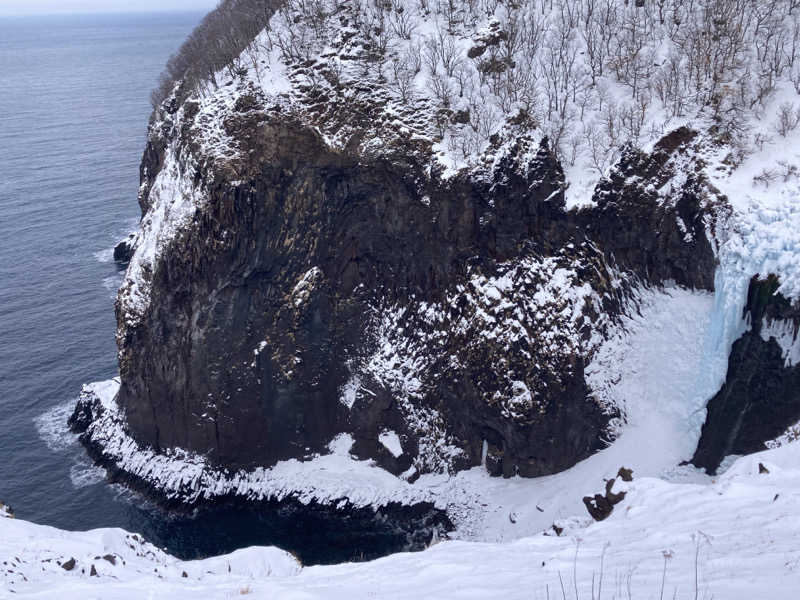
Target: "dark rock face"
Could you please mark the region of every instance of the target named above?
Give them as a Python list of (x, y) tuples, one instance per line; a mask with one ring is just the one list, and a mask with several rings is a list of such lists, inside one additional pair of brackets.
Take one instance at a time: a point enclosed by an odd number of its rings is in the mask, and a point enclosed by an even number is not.
[(70, 416), (67, 423), (69, 428), (73, 433), (80, 434), (85, 432), (94, 419), (92, 408), (88, 403), (79, 400), (73, 412)]
[[(600, 183), (594, 194), (598, 209), (582, 213), (583, 223), (589, 238), (602, 240), (604, 252), (618, 265), (637, 274), (643, 281), (659, 283), (670, 280), (691, 288), (713, 291), (716, 262), (706, 230), (714, 225), (714, 214), (703, 202), (708, 202), (709, 190), (700, 169), (694, 169), (695, 165), (674, 160), (690, 156), (690, 147), (697, 133), (683, 126), (666, 136), (655, 146), (652, 154), (644, 154), (630, 147), (624, 152), (619, 164), (608, 179)], [(658, 190), (679, 172), (688, 169), (686, 180), (681, 188), (673, 190), (669, 202), (658, 201)]]
[[(212, 193), (208, 213), (201, 214), (153, 275), (154, 302), (146, 323), (133, 329), (124, 325), (125, 315), (120, 313), (121, 387), (119, 398), (135, 438), (155, 448), (181, 447), (204, 452), (224, 466), (246, 467), (319, 452), (338, 431), (353, 431), (358, 454), (373, 457), (400, 473), (417, 452), (414, 436), (397, 408), (396, 392), (376, 382), (362, 382), (372, 394), (362, 394), (351, 411), (337, 400), (350, 375), (346, 363), (370, 352), (372, 315), (383, 307), (439, 302), (453, 285), (466, 279), (466, 265), (492, 275), (500, 263), (528, 253), (552, 252), (572, 238), (563, 206), (561, 169), (543, 145), (528, 174), (514, 175), (511, 163), (491, 186), (460, 181), (447, 189), (420, 189), (407, 166), (381, 162), (365, 165), (327, 151), (321, 141), (307, 130), (286, 128), (273, 123), (261, 130), (261, 154), (288, 147), (290, 153), (250, 167), (248, 183), (233, 187), (224, 178), (207, 183)], [(595, 450), (608, 417), (587, 399), (580, 356), (571, 357), (573, 376), (544, 382), (554, 388), (545, 419), (519, 426), (505, 420), (486, 401), (478, 388), (483, 377), (491, 388), (493, 349), (482, 344), (458, 366), (452, 380), (442, 377), (420, 402), (436, 410), (466, 448), (461, 465), (478, 463), (482, 438), (489, 436), (510, 455), (503, 472), (512, 473), (515, 464), (535, 460), (534, 474), (565, 468)], [(383, 427), (404, 433), (409, 455), (395, 464), (380, 453), (377, 437)], [(461, 352), (457, 344), (444, 344), (442, 358)], [(415, 315), (404, 320), (405, 327), (426, 327)]]
[[(480, 465), (486, 447), (487, 466), (496, 474), (534, 476), (562, 471), (599, 449), (617, 409), (597, 403), (583, 376), (593, 350), (589, 342), (619, 317), (631, 280), (658, 283), (669, 280), (693, 287), (712, 289), (714, 258), (705, 233), (710, 212), (705, 183), (690, 178), (668, 201), (645, 189), (652, 179), (669, 179), (674, 173), (673, 160), (693, 137), (687, 130), (664, 142), (649, 156), (629, 152), (596, 193), (598, 208), (578, 213), (564, 211), (564, 172), (544, 141), (537, 147), (523, 136), (507, 148), (485, 177), (461, 176), (443, 183), (414, 155), (401, 151), (377, 159), (331, 151), (315, 131), (289, 118), (264, 114), (255, 99), (240, 98), (240, 111), (223, 125), (239, 141), (241, 158), (212, 166), (196, 160), (190, 177), (207, 192), (207, 201), (146, 274), (151, 293), (146, 312), (135, 320), (122, 300), (117, 305), (121, 387), (117, 399), (134, 439), (159, 451), (177, 447), (200, 453), (224, 468), (250, 468), (324, 452), (331, 438), (344, 431), (354, 436), (353, 452), (400, 475)], [(142, 164), (142, 211), (152, 205), (151, 191), (170, 143), (178, 156), (203, 157), (191, 125), (193, 109), (187, 102), (180, 125), (155, 125)], [(396, 457), (378, 439), (387, 430), (397, 434), (404, 452)]]
[(753, 453), (765, 449), (764, 442), (774, 439), (800, 420), (800, 365), (788, 366), (783, 350), (774, 337), (762, 336), (762, 329), (770, 322), (792, 322), (795, 333), (800, 323), (800, 308), (793, 305), (777, 291), (779, 281), (771, 275), (765, 279), (754, 277), (750, 284), (745, 312), (751, 322), (751, 329), (733, 344), (725, 383), (721, 389), (708, 403), (708, 413), (699, 444), (691, 463), (714, 474), (725, 456)]

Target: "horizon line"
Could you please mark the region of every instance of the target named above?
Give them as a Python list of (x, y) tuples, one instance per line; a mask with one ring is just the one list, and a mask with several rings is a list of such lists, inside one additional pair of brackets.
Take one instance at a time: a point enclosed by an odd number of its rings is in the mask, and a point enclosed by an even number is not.
[(65, 16), (88, 16), (148, 14), (195, 14), (199, 13), (206, 14), (214, 8), (202, 9), (170, 8), (161, 9), (153, 7), (148, 9), (135, 9), (103, 10), (99, 11), (91, 10), (69, 10), (50, 12), (0, 12), (0, 18), (17, 17), (42, 17)]

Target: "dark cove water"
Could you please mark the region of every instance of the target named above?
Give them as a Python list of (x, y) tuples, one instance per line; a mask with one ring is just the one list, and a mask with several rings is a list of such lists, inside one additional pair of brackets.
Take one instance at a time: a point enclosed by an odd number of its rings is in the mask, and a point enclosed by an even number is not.
[(200, 14), (157, 15), (23, 18), (0, 18), (0, 499), (13, 507), (20, 518), (72, 530), (115, 526), (142, 533), (150, 541), (182, 557), (206, 556), (253, 544), (277, 545), (297, 551), (306, 562), (326, 562), (379, 555), (400, 547), (392, 536), (373, 531), (354, 540), (343, 534), (341, 525), (322, 518), (253, 510), (219, 510), (194, 518), (168, 516), (148, 505), (138, 496), (105, 482), (103, 472), (93, 467), (64, 424), (83, 383), (116, 376), (113, 297), (122, 277), (111, 260), (112, 245), (135, 226), (139, 214), (136, 202), (139, 157), (144, 146), (150, 94), (164, 63), (200, 19)]

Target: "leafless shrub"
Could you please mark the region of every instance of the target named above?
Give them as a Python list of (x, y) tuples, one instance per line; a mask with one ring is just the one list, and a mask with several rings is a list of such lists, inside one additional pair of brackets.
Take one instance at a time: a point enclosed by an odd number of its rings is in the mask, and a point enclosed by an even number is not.
[(588, 145), (590, 162), (593, 168), (597, 171), (599, 175), (603, 175), (611, 164), (614, 151), (614, 147), (612, 146), (608, 137), (602, 129), (591, 126), (584, 128), (584, 132)]
[(786, 182), (793, 178), (797, 178), (798, 174), (798, 166), (793, 163), (789, 163), (785, 161), (777, 161), (781, 171), (780, 175), (785, 183)]
[(758, 151), (763, 151), (764, 145), (772, 140), (762, 132), (757, 132), (753, 137), (753, 144)]
[(391, 71), (391, 81), (394, 85), (394, 88), (402, 102), (406, 103), (413, 99), (414, 95), (414, 80), (417, 72), (413, 61), (409, 61), (407, 57), (401, 57), (393, 60), (389, 63)]
[(431, 76), (430, 81), (433, 94), (439, 105), (449, 108), (451, 106), (454, 93), (450, 83), (450, 79), (442, 76), (437, 73)]
[(764, 168), (762, 171), (753, 177), (753, 182), (758, 184), (762, 184), (766, 187), (769, 187), (769, 185), (777, 180), (778, 174), (775, 170), (771, 169)]
[(407, 10), (402, 2), (396, 0), (392, 0), (391, 4), (392, 10), (391, 15), (389, 20), (391, 29), (398, 38), (405, 40), (410, 40), (417, 27), (415, 17), (412, 12)]
[(427, 39), (425, 44), (424, 51), (425, 61), (431, 74), (437, 73), (440, 64), (446, 77), (452, 77), (456, 70), (462, 59), (457, 50), (455, 40), (450, 36), (446, 36), (442, 31), (438, 31), (435, 35)]
[(789, 102), (784, 102), (779, 106), (778, 113), (778, 119), (775, 127), (777, 132), (780, 136), (784, 137), (797, 128), (800, 123), (800, 108), (793, 103)]

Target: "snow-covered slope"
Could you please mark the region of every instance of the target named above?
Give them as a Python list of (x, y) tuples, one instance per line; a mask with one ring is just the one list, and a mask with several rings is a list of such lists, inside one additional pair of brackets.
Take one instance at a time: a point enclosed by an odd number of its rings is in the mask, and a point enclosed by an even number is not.
[[(631, 484), (616, 484), (615, 491), (627, 490), (627, 496), (606, 521), (591, 524), (583, 517), (560, 520), (561, 537), (550, 531), (505, 544), (443, 541), (420, 553), (398, 554), (368, 563), (300, 568), (291, 556), (271, 548), (253, 548), (207, 560), (182, 562), (168, 556), (134, 536), (119, 530), (99, 530), (83, 533), (70, 533), (11, 519), (0, 518), (0, 593), (3, 597), (58, 598), (65, 600), (92, 598), (133, 599), (233, 598), (238, 597), (297, 599), (379, 598), (383, 599), (432, 598), (617, 598), (794, 599), (800, 586), (800, 548), (795, 544), (800, 532), (800, 444), (792, 444), (739, 459), (721, 477), (701, 483), (671, 483), (652, 478), (635, 479)], [(62, 566), (73, 558), (75, 567), (67, 572)]]
[(74, 533), (4, 517), (0, 511), (0, 557), (2, 576), (0, 580), (0, 597), (29, 595), (52, 599), (57, 594), (72, 598), (141, 598), (143, 593), (150, 592), (166, 598), (170, 589), (181, 589), (188, 597), (205, 589), (220, 586), (244, 589), (249, 581), (265, 579), (272, 576), (293, 576), (301, 570), (298, 561), (288, 553), (278, 549), (253, 547), (236, 551), (226, 556), (193, 561), (181, 561), (163, 552), (137, 535), (118, 529), (99, 529), (82, 533)]

